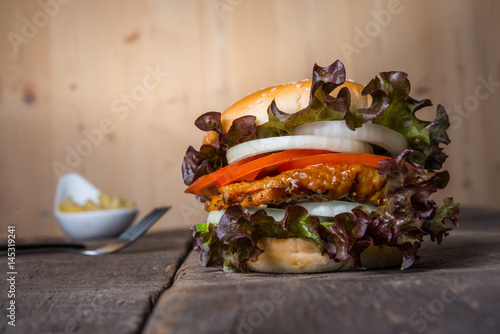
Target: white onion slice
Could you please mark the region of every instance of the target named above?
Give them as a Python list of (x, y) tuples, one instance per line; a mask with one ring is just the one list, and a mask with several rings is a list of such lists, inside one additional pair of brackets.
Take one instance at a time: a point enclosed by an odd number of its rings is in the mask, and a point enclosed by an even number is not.
[[(295, 205), (304, 207), (310, 215), (322, 217), (333, 217), (338, 214), (346, 212), (351, 212), (352, 209), (360, 205), (365, 206), (370, 211), (376, 210), (376, 207), (372, 205), (360, 204), (355, 202), (335, 201), (330, 201), (328, 202), (309, 202), (299, 203)], [(285, 210), (276, 208), (264, 208), (263, 210), (270, 216), (277, 221), (282, 220), (285, 215)], [(218, 224), (225, 211), (213, 211), (209, 212), (207, 219), (207, 223)], [(248, 211), (253, 214), (260, 209), (256, 208), (248, 208)]]
[(222, 216), (225, 212), (226, 211), (210, 211), (207, 217), (207, 223), (210, 224), (218, 224)]
[[(277, 221), (281, 220), (284, 218), (285, 214), (285, 210), (281, 209), (273, 208), (265, 208), (266, 213), (270, 216)], [(222, 216), (225, 212), (225, 210), (221, 210), (223, 211), (210, 211), (207, 218), (207, 223), (218, 224)], [(253, 214), (254, 213), (258, 210), (260, 209), (257, 208), (248, 208), (248, 211)]]
[(307, 135), (330, 136), (348, 138), (354, 139), (377, 145), (384, 148), (393, 155), (398, 155), (404, 148), (408, 147), (408, 143), (405, 137), (398, 132), (389, 128), (376, 124), (370, 123), (366, 123), (354, 131), (350, 130), (344, 121), (320, 121), (301, 125), (295, 128), (292, 133), (294, 135)]
[(298, 149), (309, 149), (328, 150), (334, 152), (351, 153), (373, 153), (373, 149), (369, 144), (356, 139), (317, 135), (296, 135), (292, 136), (274, 137), (253, 140), (239, 144), (229, 149), (226, 154), (227, 159), (229, 164), (259, 154), (285, 150)]
[(336, 201), (331, 201), (327, 202), (310, 202), (300, 203), (296, 204), (303, 207), (307, 210), (310, 215), (324, 217), (333, 217), (338, 214), (346, 212), (351, 212), (351, 210), (360, 205), (364, 206), (370, 211), (376, 210), (376, 207), (372, 205), (362, 204), (354, 202)]

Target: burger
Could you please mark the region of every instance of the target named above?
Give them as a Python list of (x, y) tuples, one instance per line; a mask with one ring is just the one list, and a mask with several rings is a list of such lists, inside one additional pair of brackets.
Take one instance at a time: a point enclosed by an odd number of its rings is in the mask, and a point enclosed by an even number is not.
[(201, 266), (219, 268), (227, 272), (306, 273), (382, 268), (396, 266), (407, 269), (420, 257), (416, 254), (426, 236), (439, 245), (451, 228), (447, 222), (458, 225), (459, 206), (449, 197), (439, 206), (429, 197), (449, 182), (449, 174), (441, 169), (447, 157), (442, 146), (450, 142), (445, 130), (449, 127), (448, 117), (442, 104), (437, 106), (435, 119), (427, 122), (416, 117), (416, 111), (432, 105), (430, 100), (416, 100), (410, 97), (410, 84), (405, 72), (381, 72), (364, 86), (347, 80), (344, 65), (338, 60), (327, 67), (314, 66), (311, 80), (304, 80), (262, 89), (238, 101), (222, 113), (208, 112), (197, 118), (194, 125), (206, 132), (199, 150), (191, 146), (187, 149), (182, 166), (183, 177), (187, 188), (185, 192), (193, 194), (203, 201), (208, 212), (207, 221), (192, 226), (195, 247)]

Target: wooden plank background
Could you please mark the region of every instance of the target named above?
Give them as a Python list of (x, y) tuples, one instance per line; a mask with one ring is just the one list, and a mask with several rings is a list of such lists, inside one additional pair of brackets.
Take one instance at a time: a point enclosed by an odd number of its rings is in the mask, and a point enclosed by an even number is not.
[[(206, 215), (193, 196), (183, 194), (184, 187), (181, 176), (181, 161), (188, 145), (199, 146), (202, 135), (192, 123), (199, 114), (213, 110), (222, 111), (238, 99), (262, 87), (309, 77), (314, 63), (326, 65), (340, 58), (344, 63), (349, 77), (364, 84), (382, 70), (403, 70), (409, 73), (414, 99), (428, 98), (447, 107), (453, 125), (449, 132), (452, 142), (447, 151), (450, 157), (445, 166), (452, 175), (451, 185), (437, 199), (451, 195), (464, 204), (500, 207), (496, 194), (500, 181), (500, 150), (498, 146), (500, 91), (500, 2), (491, 0), (397, 1), (267, 1), (263, 0), (147, 1), (105, 1), (35, 0), (0, 2), (0, 235), (6, 235), (7, 225), (16, 225), (19, 237), (63, 235), (52, 214), (53, 199), (59, 171), (70, 169), (81, 173), (104, 191), (134, 200), (143, 213), (155, 205), (172, 204), (174, 209), (154, 229), (189, 227)], [(432, 117), (435, 107), (422, 112), (422, 118)]]

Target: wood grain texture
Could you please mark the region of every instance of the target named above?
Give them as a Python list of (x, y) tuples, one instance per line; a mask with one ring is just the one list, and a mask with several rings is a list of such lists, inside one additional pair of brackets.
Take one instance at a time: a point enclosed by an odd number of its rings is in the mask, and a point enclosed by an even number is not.
[(421, 260), (413, 267), (403, 273), (399, 269), (302, 275), (236, 274), (225, 274), (220, 271), (198, 267), (196, 253), (191, 253), (179, 270), (173, 286), (162, 294), (144, 330), (146, 334), (173, 333), (423, 333), (497, 333), (500, 328), (500, 281), (500, 218), (498, 211), (465, 211), (460, 228), (453, 230), (440, 247), (427, 240), (420, 252)]
[[(9, 326), (6, 321), (0, 321), (0, 333), (139, 333), (159, 294), (172, 284), (174, 273), (184, 258), (191, 244), (191, 237), (188, 230), (149, 233), (128, 248), (118, 253), (104, 256), (94, 257), (63, 253), (52, 253), (19, 255), (16, 259), (16, 327)], [(3, 278), (0, 287), (6, 294), (0, 299), (1, 309), (6, 310), (9, 301), (6, 297), (7, 281)]]
[[(40, 1), (1, 1), (0, 7), (0, 235), (4, 237), (7, 224), (16, 224), (20, 236), (63, 236), (51, 212), (58, 176), (52, 164), (58, 163), (81, 173), (104, 191), (135, 200), (140, 210), (167, 204), (174, 205), (168, 219), (155, 226), (154, 230), (186, 228), (205, 217), (203, 209), (192, 196), (182, 194), (185, 187), (180, 176), (181, 162), (188, 145), (199, 146), (203, 134), (192, 125), (197, 116), (208, 111), (222, 111), (240, 98), (263, 87), (310, 77), (313, 64), (327, 65), (338, 59), (344, 61), (349, 78), (365, 84), (380, 71), (401, 70), (408, 72), (412, 85), (412, 96), (417, 99), (428, 98), (447, 107), (453, 125), (449, 132), (452, 142), (446, 152), (451, 156), (445, 166), (452, 175), (451, 184), (436, 200), (451, 195), (464, 204), (500, 207), (496, 194), (500, 181), (500, 151), (493, 145), (500, 122), (500, 45), (497, 40), (500, 33), (500, 3), (494, 0), (392, 1), (211, 0), (83, 1), (44, 0)], [(432, 107), (422, 112), (422, 117), (430, 118), (436, 110)]]

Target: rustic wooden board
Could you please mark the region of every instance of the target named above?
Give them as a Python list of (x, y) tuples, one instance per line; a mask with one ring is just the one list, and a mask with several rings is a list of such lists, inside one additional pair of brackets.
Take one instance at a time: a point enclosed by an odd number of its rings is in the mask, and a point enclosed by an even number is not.
[[(128, 248), (119, 253), (98, 257), (89, 257), (73, 254), (59, 253), (22, 255), (16, 258), (16, 327), (9, 326), (4, 319), (0, 322), (0, 333), (137, 333), (141, 331), (145, 319), (161, 292), (169, 287), (172, 283), (175, 272), (191, 246), (191, 237), (188, 230), (166, 232), (149, 233)], [(0, 284), (2, 317), (5, 318), (7, 305), (7, 289), (6, 280), (2, 279)]]
[(197, 263), (196, 255), (192, 251), (178, 272), (173, 286), (163, 293), (146, 325), (144, 332), (148, 334), (157, 333), (423, 333), (498, 333), (500, 328), (500, 212), (477, 210), (464, 211), (461, 226), (453, 231), (440, 247), (427, 240), (420, 253), (422, 258), (415, 266), (403, 273), (398, 269), (305, 275), (225, 274), (217, 270), (200, 268)]

